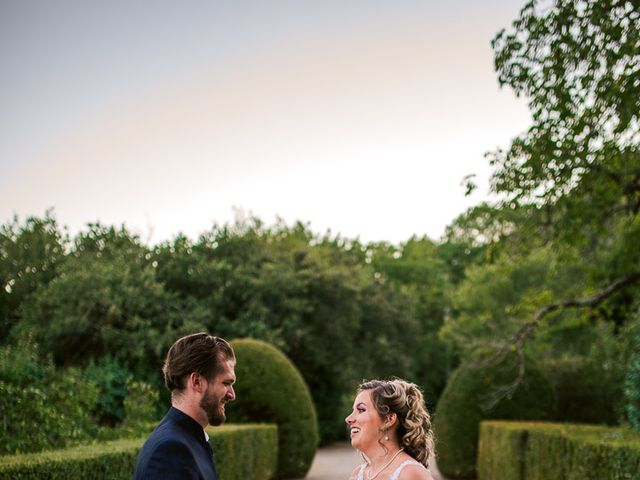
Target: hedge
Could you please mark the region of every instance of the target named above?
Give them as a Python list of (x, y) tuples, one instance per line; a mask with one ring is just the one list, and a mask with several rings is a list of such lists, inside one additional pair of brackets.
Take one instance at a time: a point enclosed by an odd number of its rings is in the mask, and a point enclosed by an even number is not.
[(531, 358), (526, 358), (526, 375), (513, 395), (503, 399), (490, 409), (482, 409), (489, 395), (499, 387), (512, 381), (518, 374), (518, 359), (512, 351), (503, 362), (497, 363), (492, 359), (495, 354), (489, 351), (482, 351), (477, 353), (454, 372), (440, 398), (435, 412), (434, 429), (437, 441), (438, 467), (442, 474), (451, 479), (463, 479), (476, 477), (477, 451), (480, 421), (490, 419), (513, 420), (519, 419), (552, 421), (555, 417), (555, 397), (552, 386)]
[(255, 422), (277, 423), (278, 427), (278, 467), (275, 477), (281, 479), (295, 479), (304, 478), (309, 470), (316, 452), (319, 438), (316, 412), (310, 392), (301, 374), (285, 354), (272, 345), (262, 341), (251, 339), (240, 339), (231, 341), (237, 359), (236, 372), (238, 380), (235, 385), (236, 399), (227, 406), (227, 416), (232, 423)]
[[(0, 457), (0, 480), (46, 479), (51, 480), (61, 480), (90, 478), (96, 480), (128, 480), (132, 478), (136, 457), (147, 436), (133, 439), (124, 439), (53, 451)], [(220, 476), (226, 480), (267, 480), (271, 478), (277, 466), (277, 427), (273, 425), (227, 425), (209, 429), (210, 438), (216, 457), (216, 465)]]
[(622, 428), (613, 428), (604, 426), (534, 422), (485, 421), (481, 423), (478, 453), (478, 468), (479, 480), (582, 480), (586, 478), (605, 478), (611, 480), (640, 480), (640, 432)]
[(216, 459), (216, 466), (219, 478), (226, 480), (267, 480), (272, 478), (276, 472), (278, 459), (278, 429), (276, 425), (256, 424), (249, 424), (245, 425), (230, 425), (219, 427), (211, 427), (207, 429)]

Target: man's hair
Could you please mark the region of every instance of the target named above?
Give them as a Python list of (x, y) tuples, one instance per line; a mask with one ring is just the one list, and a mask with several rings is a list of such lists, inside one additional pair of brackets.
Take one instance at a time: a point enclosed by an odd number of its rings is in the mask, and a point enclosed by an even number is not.
[(169, 349), (162, 369), (166, 386), (171, 392), (184, 390), (186, 377), (195, 372), (200, 374), (208, 380), (212, 380), (216, 375), (223, 372), (223, 362), (235, 358), (233, 350), (229, 343), (224, 339), (202, 332), (185, 336), (177, 340)]

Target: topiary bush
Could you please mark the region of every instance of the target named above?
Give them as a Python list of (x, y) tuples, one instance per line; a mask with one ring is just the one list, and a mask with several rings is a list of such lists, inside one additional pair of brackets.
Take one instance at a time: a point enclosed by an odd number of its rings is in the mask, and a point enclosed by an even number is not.
[(276, 478), (304, 478), (309, 469), (315, 454), (319, 438), (316, 411), (308, 388), (297, 368), (282, 352), (266, 342), (250, 339), (243, 339), (231, 341), (237, 360), (236, 370), (237, 382), (235, 386), (236, 400), (227, 407), (229, 421), (237, 423), (242, 422), (269, 422), (278, 424), (278, 463)]
[(594, 425), (538, 422), (483, 421), (481, 427), (478, 462), (479, 480), (582, 480), (587, 478), (626, 479), (640, 479), (640, 434), (635, 430)]
[[(0, 480), (65, 480), (78, 478), (96, 480), (131, 480), (137, 456), (149, 433), (148, 430), (144, 436), (82, 445), (69, 448), (38, 453), (0, 456)], [(276, 467), (277, 457), (277, 427), (273, 425), (225, 425), (220, 427), (208, 427), (210, 442), (217, 456), (216, 465), (220, 478), (227, 480), (270, 480)]]
[(531, 358), (525, 358), (525, 376), (521, 384), (510, 398), (504, 398), (489, 409), (487, 404), (496, 389), (512, 382), (518, 376), (519, 357), (512, 351), (500, 362), (492, 361), (493, 352), (483, 351), (474, 354), (453, 373), (438, 403), (434, 420), (434, 426), (437, 442), (438, 468), (448, 478), (474, 478), (476, 471), (476, 462), (480, 420), (491, 419), (547, 420), (555, 418), (556, 404), (555, 395), (551, 384)]

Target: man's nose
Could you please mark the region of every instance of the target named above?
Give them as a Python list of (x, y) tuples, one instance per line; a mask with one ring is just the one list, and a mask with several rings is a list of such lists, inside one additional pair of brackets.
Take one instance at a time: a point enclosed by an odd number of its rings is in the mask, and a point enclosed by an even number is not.
[(227, 396), (230, 401), (235, 400), (236, 396), (235, 397), (235, 392), (232, 386), (228, 389)]

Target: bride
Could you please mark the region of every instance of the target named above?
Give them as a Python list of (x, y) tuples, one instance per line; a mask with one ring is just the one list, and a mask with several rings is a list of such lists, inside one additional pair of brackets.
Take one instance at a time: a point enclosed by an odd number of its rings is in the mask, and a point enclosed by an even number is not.
[(345, 419), (350, 431), (351, 445), (362, 453), (366, 462), (355, 468), (349, 480), (434, 480), (427, 467), (429, 458), (433, 456), (434, 445), (430, 416), (425, 407), (422, 393), (416, 385), (400, 379), (391, 380), (374, 380), (363, 383), (359, 386), (351, 414)]

